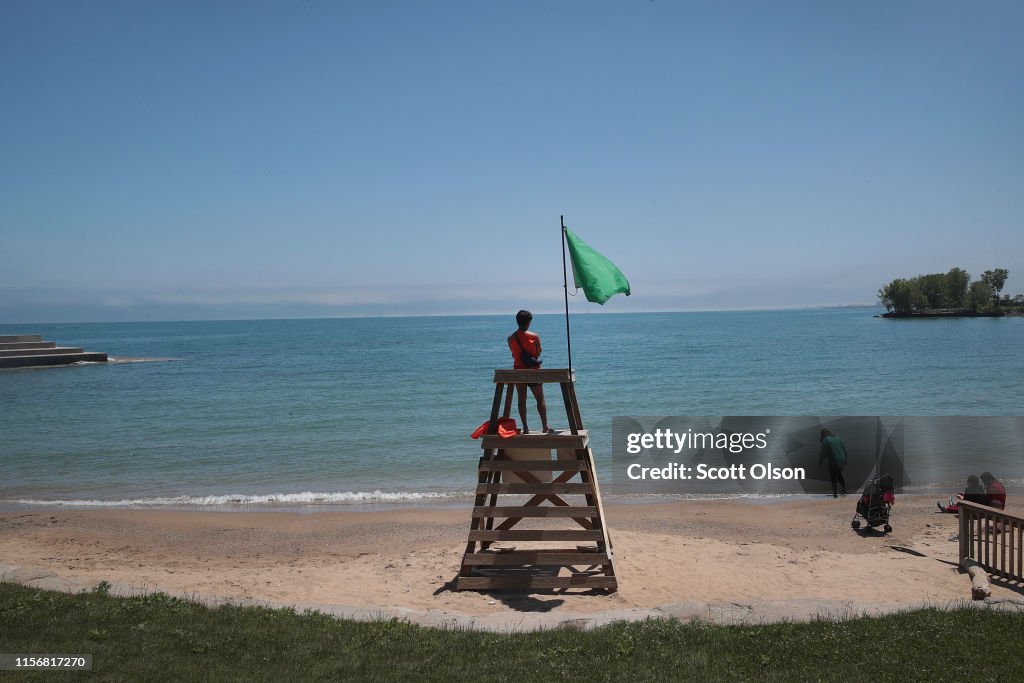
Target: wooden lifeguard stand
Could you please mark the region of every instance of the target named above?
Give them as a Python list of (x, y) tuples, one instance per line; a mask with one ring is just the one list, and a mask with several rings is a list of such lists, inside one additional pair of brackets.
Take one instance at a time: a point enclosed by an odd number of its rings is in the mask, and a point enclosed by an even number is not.
[[(488, 431), (482, 438), (483, 455), (479, 462), (476, 494), (467, 546), (455, 587), (460, 590), (588, 588), (618, 590), (612, 550), (604, 515), (592, 451), (582, 422), (574, 386), (574, 372), (568, 369), (497, 370), (494, 374), (495, 390)], [(509, 417), (515, 383), (559, 383), (570, 429), (551, 433), (532, 433), (503, 438), (496, 433), (503, 390), (506, 394), (503, 417)], [(499, 496), (518, 496), (518, 504), (499, 505)], [(542, 528), (514, 528), (525, 520), (542, 524)], [(551, 542), (578, 542), (573, 548), (548, 547)], [(516, 547), (492, 547), (497, 542), (516, 542)], [(551, 528), (557, 522), (574, 523), (572, 528)], [(584, 498), (585, 504), (570, 504), (566, 497)], [(544, 545), (523, 548), (527, 543)]]

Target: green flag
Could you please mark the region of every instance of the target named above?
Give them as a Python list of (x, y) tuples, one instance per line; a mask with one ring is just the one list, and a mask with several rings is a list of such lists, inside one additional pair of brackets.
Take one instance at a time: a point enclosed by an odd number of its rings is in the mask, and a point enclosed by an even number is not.
[(617, 292), (630, 296), (630, 285), (623, 273), (610, 261), (591, 247), (566, 227), (565, 234), (572, 265), (576, 289), (583, 289), (588, 301), (603, 304)]

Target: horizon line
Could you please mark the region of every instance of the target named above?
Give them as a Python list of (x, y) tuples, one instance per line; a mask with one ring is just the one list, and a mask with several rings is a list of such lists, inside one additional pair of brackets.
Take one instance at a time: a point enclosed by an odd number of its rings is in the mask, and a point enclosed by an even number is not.
[[(121, 320), (91, 321), (77, 320), (38, 322), (0, 322), (0, 326), (9, 325), (13, 326), (92, 325), (115, 324), (151, 324), (174, 323), (284, 321), (308, 320), (374, 319), (435, 318), (459, 318), (504, 317), (511, 314), (507, 313), (464, 313), (384, 314), (380, 315), (370, 314), (338, 315), (332, 316), (327, 315), (287, 317), (195, 318), (156, 320)], [(577, 315), (638, 315), (672, 313), (723, 313), (842, 309), (865, 308), (885, 308), (879, 303), (869, 304), (794, 305), (755, 307), (692, 309), (657, 309), (633, 311), (618, 311), (603, 309), (570, 313)], [(565, 316), (564, 310), (535, 312), (534, 316)]]

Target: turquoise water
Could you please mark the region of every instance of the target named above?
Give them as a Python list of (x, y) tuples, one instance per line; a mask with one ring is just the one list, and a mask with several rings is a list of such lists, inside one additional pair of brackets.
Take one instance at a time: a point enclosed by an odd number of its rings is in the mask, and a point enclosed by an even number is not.
[[(504, 339), (514, 328), (513, 315), (506, 316), (36, 325), (0, 325), (0, 334), (38, 333), (61, 344), (108, 352), (114, 358), (169, 358), (173, 360), (0, 372), (0, 504), (228, 504), (338, 503), (435, 499), (443, 501), (473, 489), (479, 445), (467, 435), (488, 416), (493, 393), (492, 370), (511, 365)], [(573, 356), (580, 404), (599, 462), (608, 461), (614, 415), (1021, 415), (1024, 368), (1024, 319), (882, 320), (872, 308), (818, 310), (573, 316)], [(545, 368), (566, 366), (564, 317), (538, 315), (533, 326), (545, 342)], [(553, 386), (548, 389), (554, 426), (559, 425), (560, 400)], [(1007, 456), (1006, 467), (1022, 462), (1017, 452)]]

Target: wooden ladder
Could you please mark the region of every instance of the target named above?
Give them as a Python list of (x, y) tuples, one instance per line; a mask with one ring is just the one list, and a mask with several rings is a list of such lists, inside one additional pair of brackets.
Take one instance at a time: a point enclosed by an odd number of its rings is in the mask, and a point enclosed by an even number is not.
[[(606, 525), (594, 460), (587, 433), (583, 427), (574, 386), (574, 373), (567, 369), (497, 370), (494, 375), (495, 390), (488, 430), (481, 440), (484, 453), (479, 462), (477, 487), (467, 546), (455, 587), (459, 590), (516, 590), (578, 588), (617, 590), (612, 546)], [(533, 433), (504, 438), (496, 434), (502, 393), (506, 393), (503, 417), (509, 417), (515, 384), (536, 383), (559, 383), (570, 429), (547, 434)], [(521, 522), (540, 518), (575, 522), (573, 528), (514, 528)], [(515, 449), (548, 449), (548, 458), (514, 459)], [(575, 548), (520, 547), (534, 542), (576, 542)], [(499, 505), (499, 496), (530, 496), (519, 504)], [(517, 542), (516, 547), (494, 548), (495, 542)], [(582, 497), (586, 504), (570, 504), (565, 497)], [(556, 459), (549, 457), (552, 449), (556, 450)]]

